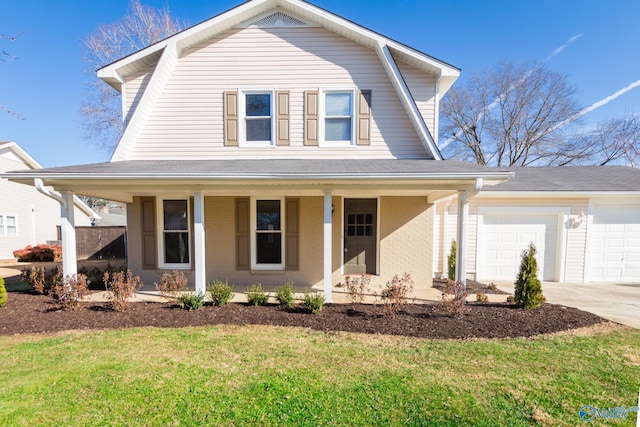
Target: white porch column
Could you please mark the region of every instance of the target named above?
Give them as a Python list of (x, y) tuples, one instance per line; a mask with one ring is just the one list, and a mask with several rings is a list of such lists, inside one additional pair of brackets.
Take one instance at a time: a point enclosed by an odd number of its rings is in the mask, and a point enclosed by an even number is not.
[(205, 244), (205, 238), (204, 215), (205, 211), (204, 206), (204, 197), (202, 191), (196, 191), (194, 194), (194, 261), (195, 289), (196, 293), (204, 296), (206, 288), (206, 268), (205, 253), (206, 249)]
[(332, 303), (332, 190), (325, 190), (324, 193), (324, 268), (324, 293), (325, 303)]
[(63, 277), (69, 276), (75, 278), (77, 274), (77, 263), (76, 240), (75, 228), (74, 209), (74, 196), (72, 192), (68, 191), (62, 191), (60, 195), (62, 199), (61, 206), (61, 235), (62, 259)]
[(481, 190), (483, 181), (482, 178), (476, 178), (475, 188), (469, 191), (461, 191), (458, 193), (457, 220), (457, 241), (456, 264), (456, 280), (461, 282), (466, 289), (466, 266), (467, 262), (466, 258), (467, 250), (467, 231), (469, 208), (469, 203), (474, 196)]
[(469, 192), (459, 192), (458, 196), (457, 217), (457, 235), (456, 239), (457, 243), (455, 280), (462, 282), (464, 287), (466, 288), (466, 270), (467, 236), (468, 210), (469, 203), (468, 196)]

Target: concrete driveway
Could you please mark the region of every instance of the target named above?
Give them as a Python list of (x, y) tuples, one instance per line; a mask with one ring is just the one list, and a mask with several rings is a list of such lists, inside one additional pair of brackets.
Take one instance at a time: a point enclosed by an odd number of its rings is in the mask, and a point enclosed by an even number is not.
[[(640, 329), (640, 283), (619, 284), (615, 283), (568, 283), (542, 282), (542, 291), (548, 302), (573, 307), (590, 312), (609, 320)], [(514, 293), (514, 283), (501, 282), (497, 284), (500, 289), (507, 292)]]

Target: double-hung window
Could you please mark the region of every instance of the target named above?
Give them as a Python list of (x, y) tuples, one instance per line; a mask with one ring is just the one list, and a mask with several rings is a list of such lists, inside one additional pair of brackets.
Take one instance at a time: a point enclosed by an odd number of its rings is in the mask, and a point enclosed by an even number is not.
[(161, 222), (160, 257), (160, 266), (163, 268), (188, 268), (190, 265), (190, 222), (189, 201), (186, 199), (164, 199), (161, 204), (162, 208)]
[(17, 227), (17, 219), (15, 215), (6, 215), (0, 214), (0, 236), (18, 236)]
[(321, 99), (320, 117), (322, 121), (320, 126), (321, 132), (321, 144), (325, 146), (348, 146), (353, 145), (355, 136), (354, 116), (355, 104), (355, 95), (353, 90), (326, 90), (322, 92)]
[(283, 200), (278, 198), (272, 198), (268, 199), (252, 199), (251, 207), (252, 215), (252, 268), (256, 269), (273, 270), (280, 270), (284, 269), (284, 240), (283, 233), (284, 219)]
[(240, 104), (240, 116), (242, 121), (241, 140), (241, 146), (250, 147), (267, 147), (274, 146), (274, 92), (269, 90), (261, 91), (257, 90), (253, 91), (241, 91)]

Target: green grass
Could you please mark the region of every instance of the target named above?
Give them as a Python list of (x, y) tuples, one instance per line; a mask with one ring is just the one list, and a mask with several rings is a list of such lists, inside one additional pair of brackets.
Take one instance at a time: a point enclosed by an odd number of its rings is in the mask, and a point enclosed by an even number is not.
[[(329, 334), (302, 329), (259, 326), (220, 326), (182, 329), (147, 328), (111, 331), (76, 332), (52, 336), (0, 337), (0, 426), (60, 425), (309, 425), (408, 425), (572, 425), (583, 425), (578, 415), (579, 407), (589, 404), (597, 407), (636, 406), (640, 375), (640, 331), (616, 327), (590, 334), (545, 336), (534, 339), (447, 341), (350, 334)], [(610, 421), (610, 425), (635, 425), (635, 413), (625, 421)]]

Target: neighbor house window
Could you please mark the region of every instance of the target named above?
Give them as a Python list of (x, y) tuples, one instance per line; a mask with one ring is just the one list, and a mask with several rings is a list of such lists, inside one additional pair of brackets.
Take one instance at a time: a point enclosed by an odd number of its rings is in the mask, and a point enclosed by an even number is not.
[(166, 268), (188, 268), (190, 265), (190, 219), (189, 204), (187, 199), (167, 199), (162, 200), (161, 231), (162, 235), (160, 241), (160, 253), (161, 267)]
[(327, 146), (335, 146), (352, 145), (354, 138), (354, 90), (347, 90), (345, 91), (323, 91), (321, 98), (321, 129), (322, 133), (320, 142)]
[(252, 256), (252, 268), (257, 269), (265, 269), (278, 270), (284, 268), (284, 247), (283, 228), (284, 222), (283, 207), (283, 203), (281, 199), (276, 198), (272, 199), (252, 199), (252, 231), (253, 235)]
[(240, 104), (240, 117), (242, 118), (241, 145), (252, 147), (270, 146), (274, 145), (274, 116), (273, 112), (274, 108), (274, 97), (272, 91), (243, 91)]
[(0, 236), (18, 236), (17, 227), (17, 219), (15, 215), (6, 215), (0, 214)]

